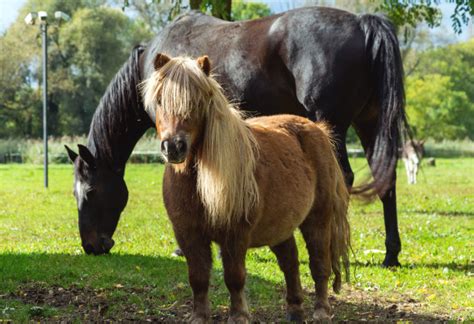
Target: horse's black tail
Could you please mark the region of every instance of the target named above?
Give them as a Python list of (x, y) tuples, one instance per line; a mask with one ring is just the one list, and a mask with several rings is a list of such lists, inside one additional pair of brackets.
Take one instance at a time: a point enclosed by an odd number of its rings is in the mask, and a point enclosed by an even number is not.
[(374, 141), (366, 153), (370, 159), (372, 172), (374, 178), (373, 182), (353, 188), (352, 192), (358, 194), (369, 192), (383, 194), (393, 185), (395, 180), (393, 176), (397, 163), (399, 151), (403, 143), (403, 139), (409, 130), (405, 112), (405, 97), (403, 77), (403, 68), (399, 45), (394, 26), (389, 20), (382, 16), (366, 14), (360, 16), (360, 25), (365, 34), (365, 42), (374, 88), (374, 98), (379, 110), (376, 134)]

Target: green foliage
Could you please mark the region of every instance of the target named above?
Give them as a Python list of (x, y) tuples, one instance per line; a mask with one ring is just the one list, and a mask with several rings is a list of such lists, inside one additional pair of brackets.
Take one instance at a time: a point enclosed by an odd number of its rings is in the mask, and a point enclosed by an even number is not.
[(132, 11), (132, 16), (136, 16), (135, 22), (143, 25), (142, 29), (146, 29), (154, 33), (159, 32), (163, 27), (173, 19), (181, 12), (182, 0), (166, 1), (135, 0), (114, 0), (112, 1), (121, 7), (123, 12), (128, 13)]
[(213, 15), (215, 17), (226, 20), (230, 20), (231, 16), (231, 12), (232, 0), (190, 0), (189, 3), (190, 4), (189, 8), (193, 10), (199, 10), (206, 13)]
[(72, 17), (71, 21), (57, 25), (52, 17), (49, 22), (48, 33), (48, 95), (49, 107), (48, 126), (50, 135), (73, 134), (82, 134), (87, 132), (91, 117), (108, 83), (129, 55), (133, 46), (150, 38), (152, 33), (138, 20), (131, 20), (120, 11), (103, 5), (106, 1), (73, 1), (51, 0), (47, 1), (31, 0), (20, 11), (18, 18), (0, 39), (0, 66), (2, 70), (0, 81), (0, 137), (22, 136), (31, 137), (40, 137), (42, 128), (41, 116), (42, 104), (41, 100), (42, 66), (41, 40), (38, 26), (26, 26), (22, 18), (30, 11), (45, 10), (51, 17), (56, 10), (65, 11)]
[(474, 140), (474, 38), (467, 42), (427, 51), (418, 55), (417, 59), (419, 63), (415, 72), (407, 78), (407, 111), (410, 121), (413, 125), (418, 137), (432, 137), (437, 140), (448, 139), (460, 139), (467, 137)]
[[(72, 165), (52, 165), (50, 171), (50, 189), (42, 188), (42, 170), (40, 166), (26, 165), (0, 165), (0, 297), (0, 319), (10, 319), (16, 322), (40, 321), (44, 322), (59, 321), (71, 322), (102, 321), (106, 319), (146, 321), (151, 318), (161, 321), (182, 321), (190, 309), (191, 296), (184, 259), (169, 257), (176, 245), (161, 197), (163, 167), (159, 165), (128, 165), (126, 176), (130, 198), (114, 237), (116, 244), (110, 255), (98, 257), (83, 255), (77, 225), (77, 213), (72, 191)], [(472, 244), (474, 178), (465, 175), (474, 173), (473, 159), (437, 159), (437, 167), (425, 167), (419, 175), (419, 183), (414, 186), (407, 185), (404, 170), (399, 166), (398, 196), (399, 219), (403, 248), (400, 258), (404, 268), (388, 270), (380, 267), (384, 254), (383, 212), (380, 202), (367, 205), (352, 200), (350, 215), (353, 248), (355, 256), (351, 256), (351, 285), (344, 285), (341, 295), (331, 294), (330, 301), (334, 308), (334, 321), (359, 321), (363, 320), (428, 322), (452, 320), (473, 320)], [(274, 322), (285, 320), (284, 278), (271, 251), (267, 248), (249, 250), (247, 258), (248, 277), (246, 287), (250, 309), (256, 321)], [(215, 248), (210, 293), (213, 314), (219, 314), (219, 322), (226, 319), (229, 300), (223, 279), (222, 267)], [(308, 319), (314, 300), (314, 287), (308, 267), (308, 256), (299, 232), (297, 240), (301, 262), (300, 269), (305, 295), (304, 303)], [(366, 165), (362, 159), (350, 159), (356, 171)]]
[(253, 2), (241, 0), (234, 0), (232, 4), (232, 20), (239, 21), (237, 20), (242, 20), (255, 19), (271, 15), (271, 11), (267, 4), (257, 2)]
[(437, 74), (429, 74), (422, 77), (407, 77), (407, 112), (410, 121), (413, 126), (416, 137), (421, 138), (426, 138), (430, 137), (436, 140), (463, 138), (469, 135), (468, 130), (463, 123), (463, 120), (469, 119), (469, 114), (473, 112), (472, 105), (464, 92), (454, 90), (450, 77)]
[(450, 76), (456, 90), (465, 92), (471, 102), (474, 102), (474, 38), (472, 38), (465, 42), (451, 45), (427, 51), (419, 55), (419, 64), (416, 70), (416, 74), (420, 75), (431, 74), (438, 74)]
[(441, 11), (433, 5), (439, 4), (439, 1), (422, 0), (422, 1), (405, 0), (401, 1), (395, 0), (384, 0), (379, 9), (386, 13), (393, 23), (398, 26), (401, 26), (406, 24), (415, 27), (421, 22), (426, 22), (430, 27), (439, 26), (441, 19)]
[(66, 72), (68, 80), (72, 81), (72, 91), (62, 91), (69, 119), (68, 124), (64, 125), (63, 134), (81, 134), (87, 132), (92, 115), (107, 85), (120, 67), (130, 54), (132, 47), (149, 36), (147, 30), (140, 30), (140, 26), (134, 23), (119, 10), (105, 7), (99, 8), (83, 8), (77, 11), (70, 22), (61, 29), (60, 34), (62, 41), (62, 53), (67, 61)]
[[(414, 27), (423, 22), (427, 23), (429, 27), (439, 26), (441, 21), (441, 12), (438, 7), (442, 2), (439, 0), (384, 0), (378, 9), (385, 12), (392, 21), (398, 26), (408, 25)], [(447, 2), (456, 4), (454, 11), (451, 16), (452, 26), (453, 30), (457, 33), (461, 33), (464, 26), (468, 25), (470, 18), (474, 13), (474, 0), (449, 0)]]

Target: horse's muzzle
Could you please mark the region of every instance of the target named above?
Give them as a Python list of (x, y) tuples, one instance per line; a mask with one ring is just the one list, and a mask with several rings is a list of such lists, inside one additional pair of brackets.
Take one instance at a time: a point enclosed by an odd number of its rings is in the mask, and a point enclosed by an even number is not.
[(86, 254), (92, 254), (96, 255), (107, 254), (111, 250), (115, 243), (113, 239), (105, 236), (101, 236), (97, 241), (98, 242), (91, 243), (93, 242), (83, 242), (82, 246)]

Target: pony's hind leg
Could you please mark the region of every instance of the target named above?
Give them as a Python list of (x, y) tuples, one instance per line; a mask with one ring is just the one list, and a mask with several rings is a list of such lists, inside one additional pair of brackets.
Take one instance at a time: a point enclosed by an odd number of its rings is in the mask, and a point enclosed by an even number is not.
[(286, 298), (288, 307), (288, 320), (293, 321), (302, 322), (304, 319), (304, 312), (302, 307), (303, 297), (299, 271), (299, 267), (298, 252), (294, 236), (292, 235), (289, 239), (279, 244), (272, 247), (271, 248), (277, 258), (279, 266), (284, 274), (287, 288), (287, 294)]
[(250, 323), (250, 316), (246, 299), (245, 297), (244, 288), (246, 276), (245, 259), (247, 249), (247, 245), (243, 241), (245, 240), (231, 240), (233, 241), (221, 246), (221, 254), (224, 270), (224, 277), (225, 283), (230, 293), (231, 306), (230, 309), (230, 316), (228, 320), (229, 323)]
[(331, 271), (331, 257), (330, 248), (331, 230), (329, 217), (330, 213), (319, 210), (316, 213), (316, 208), (312, 208), (314, 209), (300, 227), (303, 237), (305, 241), (309, 256), (309, 261), (312, 277), (315, 282), (316, 297), (315, 308), (313, 315), (313, 320), (330, 320), (331, 308), (328, 299), (328, 282)]

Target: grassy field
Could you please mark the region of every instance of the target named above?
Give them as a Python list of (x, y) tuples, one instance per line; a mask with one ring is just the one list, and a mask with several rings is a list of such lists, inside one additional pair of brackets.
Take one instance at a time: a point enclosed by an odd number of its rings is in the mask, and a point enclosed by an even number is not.
[[(182, 320), (190, 310), (191, 292), (187, 282), (186, 265), (183, 259), (169, 257), (175, 246), (173, 234), (162, 203), (161, 191), (162, 165), (128, 165), (126, 177), (131, 197), (114, 238), (117, 244), (110, 255), (97, 257), (84, 255), (80, 247), (77, 226), (77, 214), (72, 192), (72, 167), (68, 165), (52, 165), (50, 172), (50, 190), (42, 189), (42, 168), (35, 165), (0, 165), (0, 321), (59, 320), (75, 321), (92, 320)], [(398, 269), (384, 269), (379, 266), (384, 256), (384, 236), (382, 210), (379, 201), (367, 206), (353, 200), (350, 212), (354, 253), (351, 271), (351, 284), (346, 284), (340, 295), (330, 295), (336, 320), (409, 320), (413, 321), (452, 320), (474, 320), (473, 236), (474, 220), (474, 158), (454, 159), (438, 159), (436, 167), (424, 167), (419, 176), (419, 184), (408, 187), (403, 169), (399, 170), (398, 193), (399, 222), (403, 248), (400, 258), (403, 267)], [(254, 320), (276, 321), (285, 319), (284, 286), (283, 277), (271, 252), (266, 248), (250, 251), (247, 258), (248, 277), (246, 290)], [(226, 319), (229, 296), (223, 283), (221, 261), (215, 256), (211, 294), (214, 320)], [(298, 233), (302, 278), (306, 293), (306, 316), (310, 315), (313, 286), (308, 267), (308, 257)], [(363, 159), (353, 159), (352, 163), (358, 175), (365, 172)]]

